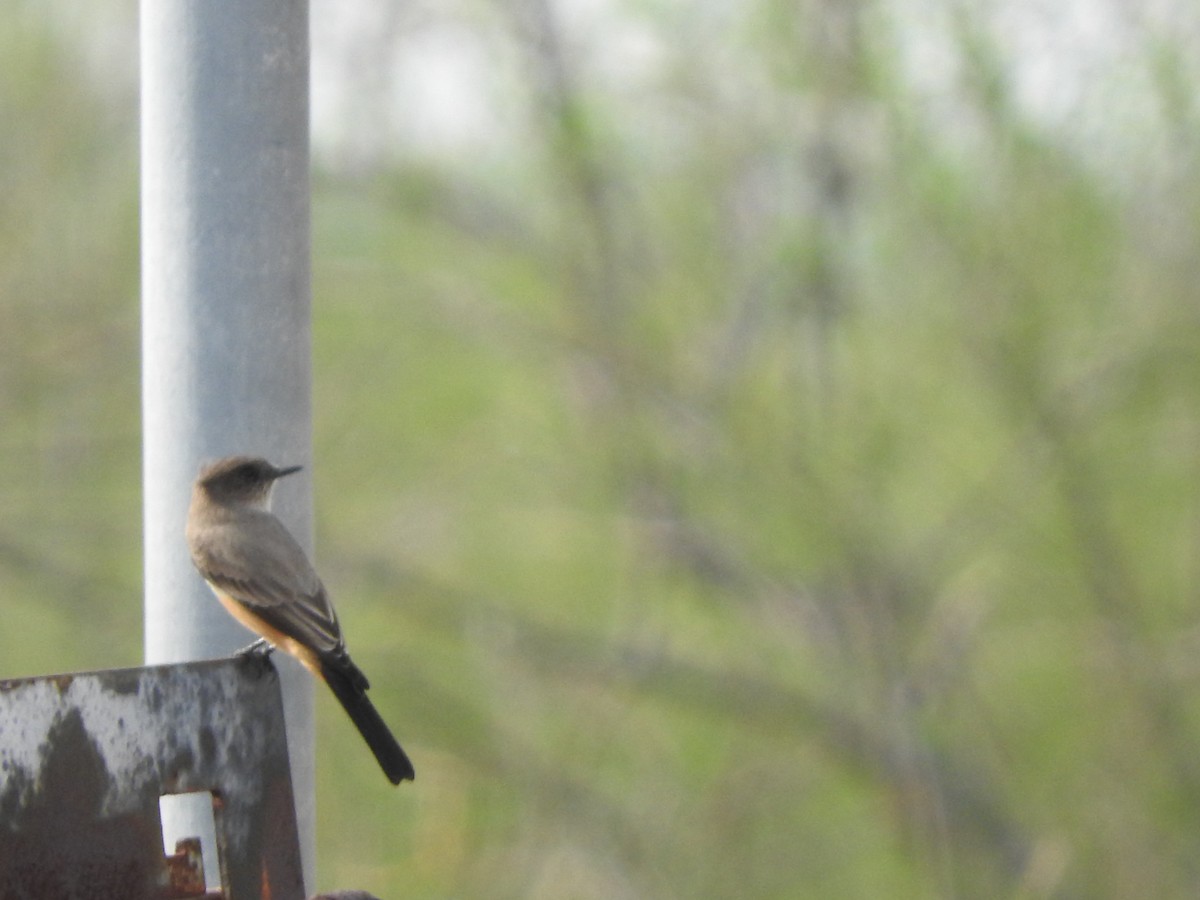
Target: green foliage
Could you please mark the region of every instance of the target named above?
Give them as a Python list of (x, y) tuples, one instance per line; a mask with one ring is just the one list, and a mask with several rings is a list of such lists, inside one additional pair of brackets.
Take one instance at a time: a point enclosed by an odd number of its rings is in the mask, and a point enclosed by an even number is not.
[[(1195, 160), (1169, 147), (1194, 144), (1184, 40), (1137, 33), (1152, 77), (1140, 102), (1161, 116), (1119, 172), (1105, 167), (1106, 150), (1020, 106), (1004, 44), (986, 28), (988, 8), (957, 7), (948, 34), (956, 63), (934, 99), (907, 61), (905, 26), (871, 4), (761, 2), (722, 12), (614, 2), (615, 17), (651, 42), (653, 63), (624, 81), (603, 65), (612, 47), (553, 8), (470, 5), (445, 19), (492, 48), (522, 125), (479, 153), (398, 151), (354, 170), (321, 156), (314, 182), (315, 473), (319, 560), (379, 705), (416, 760), (418, 782), (389, 793), (335, 707), (319, 697), (320, 883), (396, 897), (1193, 897), (1200, 844), (1195, 584), (1199, 578)], [(13, 673), (133, 662), (138, 549), (133, 141), (75, 75), (61, 45), (22, 19), (0, 112), (23, 125), (0, 140), (8, 202), (0, 210), (0, 405), (4, 412), (0, 493), (0, 580), (9, 621), (0, 651)], [(114, 640), (69, 627), (82, 611)]]
[(133, 654), (113, 657), (113, 646), (137, 647), (140, 613), (137, 592), (140, 581), (140, 480), (138, 453), (136, 110), (131, 104), (110, 109), (93, 93), (41, 14), (18, 5), (3, 12), (0, 28), (0, 116), (6, 124), (0, 143), (0, 376), (0, 593), (4, 598), (5, 637), (0, 639), (5, 675), (106, 666), (134, 660)]

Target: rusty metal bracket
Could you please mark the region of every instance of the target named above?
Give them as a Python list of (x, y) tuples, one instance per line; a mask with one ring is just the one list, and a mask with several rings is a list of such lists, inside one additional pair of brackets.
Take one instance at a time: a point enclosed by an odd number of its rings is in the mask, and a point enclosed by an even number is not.
[[(232, 900), (302, 900), (304, 891), (278, 675), (267, 659), (235, 657), (216, 661), (0, 681), (0, 900), (161, 900), (178, 897), (221, 897)], [(165, 794), (211, 791), (222, 885), (205, 887), (198, 841), (180, 841), (173, 855), (164, 855), (159, 800)]]

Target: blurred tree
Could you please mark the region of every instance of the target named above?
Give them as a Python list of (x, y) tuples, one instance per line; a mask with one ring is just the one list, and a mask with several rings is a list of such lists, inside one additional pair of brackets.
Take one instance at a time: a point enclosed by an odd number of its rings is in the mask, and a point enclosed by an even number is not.
[[(1193, 896), (1200, 887), (1197, 746), (1198, 414), (1196, 98), (1196, 12), (1176, 3), (1133, 14), (1101, 5), (1089, 42), (1068, 15), (1028, 4), (947, 3), (487, 3), (315, 6), (317, 166), (314, 179), (318, 551), (352, 642), (422, 776), (412, 792), (387, 795), (334, 709), (320, 751), (363, 765), (321, 769), (321, 884), (362, 886), (383, 897), (1060, 897)], [(116, 637), (134, 627), (137, 558), (132, 129), (128, 95), (82, 85), (70, 42), (29, 5), (4, 14), (6, 121), (1, 279), (0, 399), (6, 479), (0, 482), (0, 580), (23, 627), (1, 646), (17, 672), (127, 662), (72, 628), (81, 610)]]
[[(0, 365), (0, 510), (0, 590), (6, 598), (4, 656), (8, 675), (135, 662), (140, 638), (140, 534), (138, 453), (136, 111), (129, 93), (108, 94), (83, 76), (81, 63), (43, 8), (21, 2), (0, 12), (0, 119), (7, 123), (0, 141)], [(83, 615), (92, 627), (78, 628)]]

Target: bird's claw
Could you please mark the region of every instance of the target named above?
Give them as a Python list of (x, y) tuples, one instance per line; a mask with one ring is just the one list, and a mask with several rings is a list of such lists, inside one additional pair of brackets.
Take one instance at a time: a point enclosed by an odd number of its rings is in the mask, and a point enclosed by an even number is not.
[(235, 652), (234, 656), (254, 669), (261, 675), (273, 668), (269, 658), (274, 648), (266, 639), (260, 639)]
[(275, 648), (264, 638), (259, 638), (250, 644), (236, 651), (236, 655), (243, 657), (251, 657), (268, 658)]

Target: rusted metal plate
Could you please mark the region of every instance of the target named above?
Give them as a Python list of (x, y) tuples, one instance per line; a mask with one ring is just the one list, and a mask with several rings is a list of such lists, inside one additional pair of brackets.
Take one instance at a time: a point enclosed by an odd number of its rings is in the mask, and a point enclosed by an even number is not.
[[(137, 900), (175, 896), (223, 896), (232, 900), (301, 900), (304, 892), (278, 676), (268, 660), (233, 658), (206, 662), (0, 681), (0, 899), (5, 900)], [(193, 847), (180, 845), (170, 865), (164, 855), (159, 807), (161, 795), (194, 791), (212, 792), (222, 885), (203, 886), (203, 871)]]
[(160, 900), (187, 900), (187, 898), (201, 898), (214, 895), (207, 893), (202, 855), (202, 846), (199, 838), (186, 838), (176, 842), (175, 853), (166, 855), (165, 859), (167, 880), (165, 886), (159, 895)]

